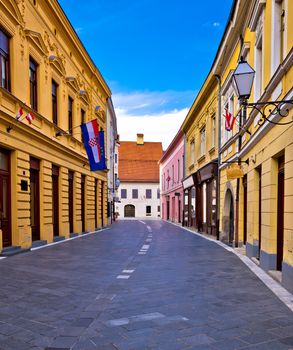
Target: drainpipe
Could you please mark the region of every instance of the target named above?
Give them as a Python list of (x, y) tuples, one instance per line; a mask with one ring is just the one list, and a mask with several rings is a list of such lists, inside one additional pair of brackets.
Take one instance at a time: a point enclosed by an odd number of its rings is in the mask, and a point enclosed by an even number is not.
[(217, 236), (217, 240), (221, 239), (220, 238), (220, 233), (219, 229), (220, 223), (220, 172), (221, 156), (220, 152), (221, 146), (221, 99), (221, 78), (219, 75), (215, 75), (216, 78), (218, 82), (218, 159), (217, 180), (217, 191), (216, 195), (217, 205), (217, 221), (216, 226)]

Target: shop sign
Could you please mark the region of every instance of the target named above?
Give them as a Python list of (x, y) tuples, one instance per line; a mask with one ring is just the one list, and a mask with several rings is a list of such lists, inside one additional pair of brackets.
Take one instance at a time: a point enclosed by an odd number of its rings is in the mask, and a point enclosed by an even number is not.
[(226, 171), (227, 176), (228, 180), (236, 179), (241, 178), (245, 175), (244, 174), (241, 166), (237, 164), (233, 164), (229, 166), (228, 167)]

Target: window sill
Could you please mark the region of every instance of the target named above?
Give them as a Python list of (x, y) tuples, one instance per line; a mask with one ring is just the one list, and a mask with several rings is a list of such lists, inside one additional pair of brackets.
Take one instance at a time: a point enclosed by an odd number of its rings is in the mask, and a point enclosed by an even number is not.
[(197, 162), (200, 163), (204, 161), (206, 156), (204, 155), (206, 154), (203, 155), (199, 158), (198, 158)]
[(215, 151), (215, 147), (213, 147), (209, 150), (209, 154), (213, 154)]
[(189, 166), (189, 170), (192, 170), (194, 168), (194, 164), (192, 164)]

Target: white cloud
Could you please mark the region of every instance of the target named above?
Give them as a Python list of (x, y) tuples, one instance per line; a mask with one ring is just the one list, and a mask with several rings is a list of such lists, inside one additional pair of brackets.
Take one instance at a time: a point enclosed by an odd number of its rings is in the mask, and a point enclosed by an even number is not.
[(122, 141), (136, 141), (136, 133), (144, 133), (144, 141), (157, 141), (163, 143), (163, 149), (166, 149), (178, 131), (188, 111), (188, 108), (181, 109), (159, 114), (149, 114), (136, 116), (128, 115), (126, 110), (115, 108), (118, 124), (118, 132)]
[(170, 90), (168, 91), (136, 91), (128, 93), (122, 92), (113, 93), (113, 101), (116, 108), (118, 109), (127, 111), (127, 114), (135, 116), (141, 115), (143, 116), (151, 114), (156, 114), (156, 115), (174, 110), (179, 110), (185, 107), (190, 106), (195, 96), (195, 91), (174, 91)]

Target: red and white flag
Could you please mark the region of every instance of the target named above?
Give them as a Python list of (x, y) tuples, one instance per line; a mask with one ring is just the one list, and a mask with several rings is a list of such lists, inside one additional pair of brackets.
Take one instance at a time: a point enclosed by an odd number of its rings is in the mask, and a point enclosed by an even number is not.
[(226, 109), (225, 120), (225, 128), (228, 132), (229, 131), (233, 130), (233, 128), (235, 121), (236, 118), (232, 116), (232, 114), (227, 110), (229, 109)]
[(29, 112), (25, 118), (28, 120), (29, 124), (32, 124), (32, 122), (35, 118), (33, 114), (30, 112)]
[(17, 119), (15, 120), (19, 120), (23, 114), (23, 110), (22, 107), (20, 107), (18, 112), (15, 118)]

